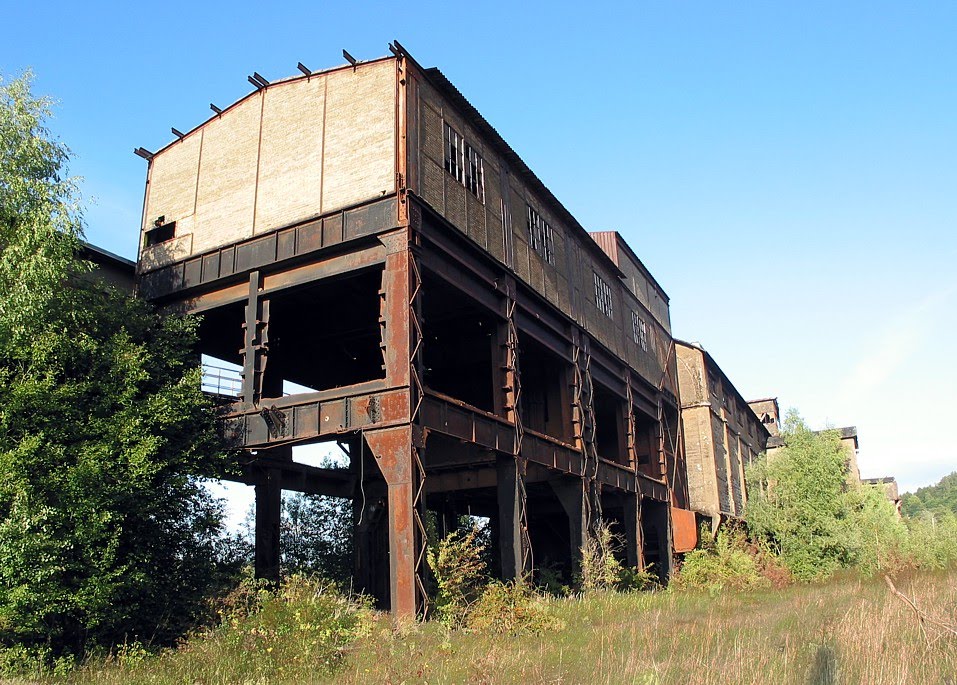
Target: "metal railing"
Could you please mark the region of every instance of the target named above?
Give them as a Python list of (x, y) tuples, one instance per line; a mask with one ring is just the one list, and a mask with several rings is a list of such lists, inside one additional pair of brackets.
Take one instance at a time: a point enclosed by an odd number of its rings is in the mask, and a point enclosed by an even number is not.
[(207, 393), (224, 397), (239, 397), (242, 393), (243, 376), (241, 370), (228, 368), (205, 363), (202, 366), (202, 390)]

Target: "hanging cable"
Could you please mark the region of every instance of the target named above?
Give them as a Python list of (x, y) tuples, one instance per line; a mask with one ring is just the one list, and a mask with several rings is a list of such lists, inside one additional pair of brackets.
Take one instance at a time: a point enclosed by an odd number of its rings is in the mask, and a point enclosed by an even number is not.
[(362, 524), (366, 505), (366, 497), (364, 487), (364, 431), (359, 431), (360, 443), (360, 466), (359, 481), (361, 497), (361, 504), (359, 520), (356, 525), (357, 529)]

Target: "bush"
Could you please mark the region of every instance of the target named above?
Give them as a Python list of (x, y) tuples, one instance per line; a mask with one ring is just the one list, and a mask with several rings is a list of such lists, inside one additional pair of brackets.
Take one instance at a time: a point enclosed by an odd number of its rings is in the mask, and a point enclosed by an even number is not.
[(762, 573), (756, 555), (749, 549), (741, 532), (722, 527), (719, 531), (715, 542), (707, 548), (699, 548), (688, 553), (677, 572), (672, 576), (671, 585), (672, 589), (705, 590), (715, 595), (726, 589), (745, 590), (768, 587), (773, 583)]
[(628, 567), (619, 559), (624, 542), (621, 536), (614, 533), (609, 522), (601, 521), (586, 535), (585, 542), (581, 550), (581, 567), (578, 582), (581, 591), (587, 593), (604, 590), (642, 590), (657, 586), (659, 582), (658, 576), (652, 570), (650, 566), (644, 569)]
[(859, 519), (855, 517), (854, 503), (848, 496), (846, 458), (837, 431), (812, 432), (793, 410), (785, 421), (783, 434), (785, 446), (770, 458), (765, 456), (756, 461), (748, 470), (749, 499), (746, 514), (749, 533), (775, 553), (797, 579), (806, 580), (826, 577), (839, 568), (846, 568), (857, 562), (861, 543)]
[(471, 605), (480, 598), (487, 581), (487, 567), (484, 558), (485, 547), (479, 540), (481, 532), (476, 526), (468, 530), (454, 531), (438, 542), (430, 546), (427, 553), (428, 561), (436, 586), (434, 605), (437, 618), (449, 627), (459, 627), (466, 624)]
[(289, 577), (278, 587), (272, 587), (261, 581), (246, 581), (221, 604), (221, 624), (191, 638), (175, 653), (170, 653), (187, 683), (202, 680), (211, 669), (221, 669), (223, 664), (229, 664), (231, 676), (238, 681), (267, 682), (282, 674), (334, 674), (343, 664), (347, 647), (359, 638), (370, 633), (374, 624), (374, 613), (366, 601), (342, 595), (334, 585), (309, 577), (294, 575)]
[(581, 590), (586, 593), (618, 587), (622, 577), (623, 565), (615, 555), (622, 545), (622, 539), (612, 531), (610, 524), (606, 521), (602, 521), (586, 534), (584, 543), (581, 549), (581, 563), (578, 581)]
[(562, 628), (564, 623), (550, 614), (542, 598), (533, 592), (526, 583), (520, 582), (503, 583), (496, 581), (487, 586), (478, 600), (470, 609), (467, 619), (467, 626), (469, 630), (477, 632), (488, 632), (505, 635), (532, 634), (541, 634), (548, 631)]
[(903, 557), (918, 568), (941, 569), (957, 564), (957, 516), (947, 511), (939, 512), (926, 511), (913, 518), (904, 518), (904, 524), (907, 530), (907, 537), (903, 547)]

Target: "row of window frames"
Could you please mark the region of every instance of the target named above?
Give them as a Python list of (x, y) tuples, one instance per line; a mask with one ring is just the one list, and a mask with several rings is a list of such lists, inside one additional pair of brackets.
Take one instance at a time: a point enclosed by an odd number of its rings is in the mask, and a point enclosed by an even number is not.
[[(595, 294), (595, 300), (597, 308), (604, 314), (610, 318), (613, 318), (613, 301), (611, 288), (597, 272), (594, 272)], [(634, 342), (640, 346), (642, 350), (647, 352), (649, 348), (648, 333), (648, 329), (645, 320), (634, 311), (632, 311), (632, 329)]]
[[(445, 169), (457, 181), (462, 184), (479, 199), (484, 202), (484, 172), (483, 159), (467, 141), (446, 122), (444, 126), (445, 152)], [(530, 246), (548, 263), (554, 265), (554, 238), (552, 229), (533, 207), (527, 205), (527, 223)]]
[(449, 124), (445, 122), (444, 126), (445, 138), (445, 170), (481, 201), (484, 202), (484, 173), (483, 160), (476, 150), (457, 133)]

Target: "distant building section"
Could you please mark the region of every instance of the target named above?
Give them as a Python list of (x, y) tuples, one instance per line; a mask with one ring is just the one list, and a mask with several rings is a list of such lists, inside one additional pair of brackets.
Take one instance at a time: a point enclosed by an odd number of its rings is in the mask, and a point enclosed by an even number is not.
[(749, 401), (748, 404), (772, 437), (777, 437), (780, 433), (780, 414), (778, 400), (776, 397)]
[(880, 477), (878, 478), (866, 478), (861, 480), (862, 485), (870, 487), (881, 488), (887, 498), (895, 507), (899, 517), (901, 512), (901, 499), (896, 478), (892, 477)]
[(724, 518), (743, 516), (747, 497), (744, 469), (764, 450), (771, 436), (768, 426), (777, 424), (777, 402), (773, 399), (775, 423), (769, 424), (760, 420), (707, 351), (699, 345), (676, 340), (681, 417), (687, 465), (690, 508), (709, 518), (714, 527)]
[(92, 278), (102, 280), (122, 290), (132, 293), (134, 289), (134, 282), (136, 263), (92, 244), (84, 242), (81, 247), (79, 257), (94, 264), (94, 269), (89, 274)]

